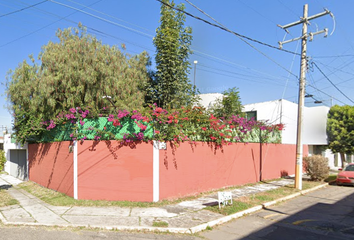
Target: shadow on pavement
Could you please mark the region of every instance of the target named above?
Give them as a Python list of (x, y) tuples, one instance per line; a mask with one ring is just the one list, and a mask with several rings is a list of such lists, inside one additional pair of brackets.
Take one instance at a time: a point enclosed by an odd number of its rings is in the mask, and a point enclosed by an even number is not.
[[(248, 239), (271, 240), (281, 240), (286, 239), (307, 240), (318, 239), (325, 240), (354, 239), (354, 193), (351, 194), (338, 201), (333, 203), (335, 200), (335, 194), (332, 190), (337, 187), (330, 187), (326, 195), (315, 196), (310, 195), (306, 196), (308, 199), (302, 202), (293, 202), (286, 207), (276, 206), (265, 209), (265, 214), (271, 217), (266, 219), (273, 223), (262, 229), (254, 232), (245, 237), (241, 238), (244, 240)], [(349, 187), (338, 187), (340, 191), (345, 194), (347, 190), (353, 193), (353, 188)], [(296, 207), (301, 208), (301, 204), (311, 205), (302, 211), (297, 212)], [(320, 200), (312, 201), (314, 197)], [(314, 201), (314, 205), (310, 204)], [(292, 210), (287, 210), (292, 208)]]
[(13, 186), (9, 184), (2, 184), (4, 185), (0, 185), (0, 189), (4, 189), (7, 190)]

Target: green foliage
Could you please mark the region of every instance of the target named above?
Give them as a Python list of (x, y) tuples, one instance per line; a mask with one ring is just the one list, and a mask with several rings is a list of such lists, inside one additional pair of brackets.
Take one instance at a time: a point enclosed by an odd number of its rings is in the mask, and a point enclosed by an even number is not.
[(4, 168), (6, 160), (5, 153), (3, 150), (0, 150), (0, 172), (4, 170)]
[(244, 114), (242, 111), (243, 106), (242, 108), (241, 100), (239, 94), (239, 92), (237, 88), (231, 88), (221, 93), (225, 96), (222, 98), (217, 99), (215, 103), (211, 108), (210, 110), (214, 113), (215, 116), (220, 118), (221, 117), (229, 118), (235, 115), (244, 116)]
[(162, 221), (153, 221), (153, 222), (152, 226), (155, 227), (168, 227), (169, 223), (168, 225), (168, 222)]
[(320, 155), (315, 155), (311, 156), (308, 156), (303, 158), (304, 165), (306, 172), (310, 176), (311, 180), (320, 181), (326, 179), (329, 175), (328, 159)]
[(342, 168), (344, 165), (344, 154), (354, 154), (354, 106), (347, 106), (349, 105), (342, 106), (334, 105), (330, 110), (328, 114), (327, 127), (327, 133), (328, 137), (329, 147), (333, 153), (340, 153), (342, 160)]
[[(163, 108), (169, 107), (174, 108), (185, 106), (193, 102), (194, 96), (193, 88), (188, 79), (190, 64), (188, 61), (189, 54), (191, 53), (190, 47), (192, 39), (192, 29), (189, 27), (184, 27), (185, 18), (185, 14), (175, 10), (161, 3), (161, 13), (160, 26), (156, 31), (156, 35), (153, 41), (156, 48), (156, 58), (155, 56), (157, 72), (154, 75), (149, 92), (151, 101), (156, 103)], [(165, 0), (163, 1), (175, 7), (174, 1)], [(183, 10), (185, 6), (182, 4), (177, 6), (179, 8)]]
[(113, 113), (120, 109), (142, 109), (145, 99), (145, 90), (149, 77), (147, 69), (149, 59), (146, 52), (136, 56), (132, 56), (123, 53), (115, 46), (104, 45), (94, 37), (87, 34), (85, 28), (79, 25), (79, 29), (72, 29), (58, 30), (56, 34), (59, 40), (58, 42), (50, 42), (41, 49), (38, 65), (30, 55), (32, 63), (23, 62), (13, 71), (9, 71), (6, 93), (11, 104), (10, 108), (14, 115), (14, 128), (16, 135), (20, 138), (24, 135), (28, 135), (30, 131), (35, 135), (41, 134), (40, 122), (53, 119), (60, 113), (78, 106), (90, 109), (90, 113), (97, 116), (105, 107), (105, 113)]

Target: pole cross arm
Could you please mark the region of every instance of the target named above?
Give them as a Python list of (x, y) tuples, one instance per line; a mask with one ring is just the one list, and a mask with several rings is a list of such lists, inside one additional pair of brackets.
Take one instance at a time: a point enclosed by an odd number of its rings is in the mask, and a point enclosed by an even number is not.
[(325, 29), (318, 31), (314, 33), (310, 32), (309, 35), (310, 39), (308, 40), (311, 41), (313, 40), (313, 36), (323, 33), (325, 33), (324, 37), (327, 37), (328, 35), (328, 28), (325, 28)]
[(302, 39), (306, 37), (309, 37), (309, 41), (312, 41), (314, 36), (322, 33), (325, 33), (324, 37), (327, 37), (328, 35), (328, 28), (325, 28), (325, 29), (312, 33), (311, 31), (309, 34), (299, 37), (288, 40), (287, 40), (280, 42), (280, 41), (278, 42), (280, 50), (281, 48), (282, 50), (283, 45), (287, 43), (288, 43)]
[(298, 21), (291, 23), (288, 24), (283, 26), (278, 24), (277, 26), (278, 26), (283, 29), (286, 30), (288, 28), (295, 26), (299, 24), (301, 24), (305, 22), (309, 22), (307, 21), (323, 16), (328, 14), (332, 14), (329, 10), (325, 9), (325, 11), (321, 13), (316, 14), (312, 16), (306, 18), (302, 18)]

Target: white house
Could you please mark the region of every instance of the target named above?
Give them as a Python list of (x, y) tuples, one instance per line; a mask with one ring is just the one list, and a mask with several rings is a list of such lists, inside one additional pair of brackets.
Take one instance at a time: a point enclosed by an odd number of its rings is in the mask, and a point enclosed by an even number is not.
[[(276, 124), (282, 123), (285, 127), (282, 133), (282, 144), (296, 144), (297, 130), (297, 124), (298, 104), (282, 99), (277, 100), (243, 105), (243, 110), (249, 118), (253, 117), (257, 120), (269, 121), (269, 123)], [(328, 143), (326, 129), (327, 119), (327, 115), (330, 109), (328, 106), (315, 106), (313, 107), (304, 107), (303, 113), (302, 136), (302, 143), (309, 146), (309, 155), (320, 154), (328, 158), (330, 167), (334, 168), (340, 165), (340, 158), (339, 154), (333, 154), (327, 147)], [(202, 99), (199, 103), (205, 107), (208, 108), (214, 103), (216, 99), (221, 98), (223, 95), (219, 93), (211, 93), (207, 94), (203, 94), (199, 95)], [(352, 161), (353, 156), (348, 156), (347, 160)]]
[(208, 109), (213, 105), (215, 104), (217, 100), (222, 98), (223, 96), (223, 94), (219, 93), (207, 93), (205, 94), (199, 94), (198, 97), (200, 98), (199, 103), (201, 105), (207, 109)]
[[(249, 116), (253, 116), (258, 120), (270, 121), (268, 122), (274, 124), (282, 123), (285, 127), (282, 133), (282, 144), (296, 144), (297, 130), (297, 126), (298, 104), (282, 99), (278, 100), (244, 105), (243, 111)], [(333, 154), (327, 147), (328, 143), (326, 130), (327, 120), (327, 115), (330, 109), (328, 106), (315, 106), (313, 107), (304, 107), (303, 112), (302, 135), (302, 143), (309, 146), (309, 155), (320, 154), (328, 158), (330, 168), (334, 168), (338, 166), (338, 158), (340, 158), (338, 154)]]
[(8, 134), (4, 135), (4, 148), (5, 156), (7, 160), (5, 163), (5, 166), (4, 171), (17, 178), (24, 180), (28, 179), (28, 145), (26, 142), (22, 147), (22, 145), (15, 142), (13, 138), (11, 138), (11, 134)]

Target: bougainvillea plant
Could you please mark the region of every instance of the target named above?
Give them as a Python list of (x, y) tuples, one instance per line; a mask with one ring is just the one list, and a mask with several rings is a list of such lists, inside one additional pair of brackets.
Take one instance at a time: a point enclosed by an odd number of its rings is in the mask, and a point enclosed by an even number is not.
[[(154, 140), (163, 141), (170, 141), (177, 144), (184, 141), (197, 142), (214, 142), (219, 146), (230, 144), (233, 142), (280, 142), (280, 131), (284, 128), (283, 124), (277, 124), (273, 125), (266, 122), (251, 120), (238, 116), (232, 116), (228, 118), (218, 118), (211, 114), (201, 107), (193, 107), (168, 110), (153, 104), (148, 107), (143, 113), (136, 110), (130, 112), (126, 110), (118, 110), (116, 114), (109, 114), (104, 126), (90, 126), (84, 128), (86, 120), (98, 117), (90, 115), (89, 109), (77, 108), (71, 108), (68, 113), (62, 113), (55, 119), (42, 122), (43, 126), (47, 131), (54, 129), (58, 126), (69, 122), (72, 126), (70, 136), (71, 140), (85, 140), (90, 138), (84, 134), (86, 131), (94, 132), (93, 140), (115, 139), (123, 142), (142, 141)], [(127, 121), (135, 125), (134, 131), (131, 130), (118, 137), (112, 133), (112, 130), (120, 130)], [(150, 126), (153, 130), (153, 134), (145, 134)]]

